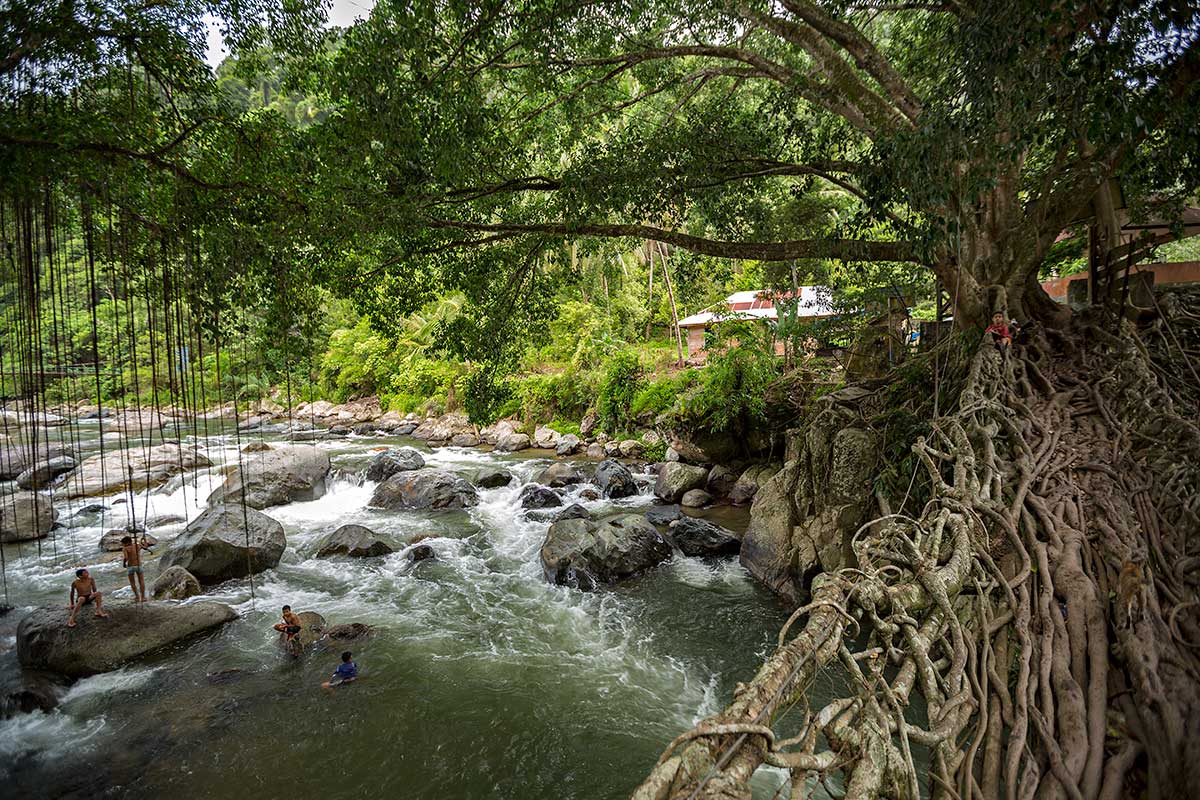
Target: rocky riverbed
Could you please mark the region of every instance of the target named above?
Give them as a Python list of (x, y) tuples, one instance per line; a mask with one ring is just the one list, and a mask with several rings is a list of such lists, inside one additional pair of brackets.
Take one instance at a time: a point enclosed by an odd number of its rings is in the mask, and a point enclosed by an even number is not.
[[(0, 683), (9, 699), (0, 729), (0, 769), (13, 788), (67, 796), (96, 781), (140, 793), (174, 790), (205, 797), (241, 796), (251, 785), (270, 798), (298, 792), (350, 797), (358, 777), (420, 797), (613, 797), (629, 791), (675, 733), (717, 706), (760, 662), (787, 611), (753, 582), (735, 558), (749, 509), (728, 504), (741, 472), (642, 464), (633, 445), (506, 430), (462, 431), (452, 418), (402, 423), (316, 417), (286, 419), (175, 421), (168, 416), (94, 419), (56, 429), (77, 466), (33, 490), (35, 519), (43, 503), (58, 517), (46, 535), (5, 546), (9, 599), (17, 608), (0, 618)], [(147, 584), (164, 572), (163, 595), (228, 606), (236, 619), (120, 660), (125, 666), (71, 683), (18, 667), (19, 623), (45, 605), (63, 606), (75, 566), (87, 564), (118, 610), (130, 596), (123, 569), (98, 544), (104, 534), (132, 524), (160, 540), (147, 562)], [(320, 615), (322, 629), (299, 660), (282, 653), (270, 628), (283, 602)], [(353, 648), (365, 676), (354, 687), (330, 696), (317, 689), (344, 646)], [(143, 480), (130, 493), (105, 482), (119, 444), (142, 454)], [(263, 766), (282, 752), (296, 753), (292, 768), (262, 784)], [(373, 633), (360, 640), (325, 635), (332, 629)], [(758, 467), (748, 478), (755, 490), (770, 474)], [(35, 705), (40, 696), (52, 710), (17, 713)], [(103, 439), (114, 429), (129, 432), (121, 441)], [(69, 489), (73, 482), (102, 487), (88, 492)], [(763, 775), (764, 797), (779, 782)], [(689, 492), (699, 508), (678, 507)]]

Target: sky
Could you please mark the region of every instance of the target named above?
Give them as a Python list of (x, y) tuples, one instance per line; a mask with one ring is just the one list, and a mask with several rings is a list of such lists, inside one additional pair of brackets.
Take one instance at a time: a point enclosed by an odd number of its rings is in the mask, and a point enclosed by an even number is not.
[[(355, 20), (366, 16), (374, 5), (376, 0), (332, 0), (332, 6), (329, 11), (329, 22), (330, 26), (347, 27), (352, 24)], [(214, 69), (226, 56), (215, 18), (208, 23), (208, 42), (206, 60)]]

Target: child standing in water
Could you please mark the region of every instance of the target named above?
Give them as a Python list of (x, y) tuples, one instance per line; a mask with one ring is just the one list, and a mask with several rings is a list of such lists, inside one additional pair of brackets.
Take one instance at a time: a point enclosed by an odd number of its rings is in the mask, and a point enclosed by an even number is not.
[(147, 602), (143, 570), (140, 558), (141, 550), (150, 551), (150, 546), (142, 539), (135, 543), (131, 536), (126, 536), (121, 539), (122, 551), (122, 565), (127, 569), (127, 575), (134, 597), (135, 602)]
[(341, 684), (347, 683), (356, 679), (358, 670), (356, 665), (352, 660), (352, 653), (349, 651), (344, 651), (341, 656), (342, 663), (338, 666), (330, 680), (322, 683), (322, 688), (329, 689)]

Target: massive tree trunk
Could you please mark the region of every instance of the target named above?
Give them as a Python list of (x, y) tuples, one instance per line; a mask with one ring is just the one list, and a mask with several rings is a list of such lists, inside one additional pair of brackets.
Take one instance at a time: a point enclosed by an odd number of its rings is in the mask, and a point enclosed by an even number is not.
[[(918, 518), (892, 512), (883, 497), (880, 516), (845, 543), (854, 554), (850, 568), (821, 573), (811, 582), (811, 602), (798, 610), (780, 637), (780, 647), (731, 705), (676, 740), (634, 796), (638, 800), (750, 797), (748, 779), (762, 763), (790, 770), (793, 798), (818, 777), (840, 776), (848, 797), (1038, 797), (1103, 798), (1127, 796), (1133, 786), (1145, 785), (1152, 797), (1200, 796), (1200, 602), (1195, 533), (1200, 527), (1200, 435), (1193, 403), (1177, 406), (1174, 397), (1197, 397), (1189, 371), (1162, 360), (1152, 340), (1149, 349), (1127, 324), (1116, 336), (1100, 314), (1086, 314), (1005, 356), (985, 344), (974, 357), (955, 410), (933, 422), (933, 434), (912, 444), (933, 497)], [(771, 727), (779, 712), (801, 698), (822, 669), (839, 669), (848, 689), (821, 709), (801, 704), (800, 736), (782, 742)], [(1182, 342), (1200, 338), (1199, 313), (1183, 309), (1160, 328)], [(929, 752), (929, 766), (919, 770), (913, 754), (918, 746)], [(798, 637), (788, 640), (787, 627), (805, 622)], [(794, 479), (795, 469), (786, 468), (776, 480)]]

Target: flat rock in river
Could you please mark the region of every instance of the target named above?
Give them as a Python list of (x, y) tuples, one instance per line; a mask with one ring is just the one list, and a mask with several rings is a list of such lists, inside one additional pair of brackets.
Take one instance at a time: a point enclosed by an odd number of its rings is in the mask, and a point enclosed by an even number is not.
[(690, 556), (702, 556), (736, 554), (741, 546), (741, 541), (733, 532), (706, 520), (686, 516), (682, 516), (670, 524), (669, 537), (684, 554)]
[(654, 492), (657, 497), (668, 503), (676, 503), (680, 501), (684, 494), (691, 490), (704, 487), (708, 476), (708, 470), (702, 467), (698, 467), (678, 462), (669, 462), (663, 464), (659, 470)]
[(164, 444), (148, 448), (134, 447), (89, 457), (81, 463), (76, 473), (68, 479), (62, 489), (67, 498), (73, 498), (106, 495), (121, 491), (137, 491), (162, 485), (177, 474), (211, 465), (211, 461), (194, 447), (171, 444)]
[(324, 495), (326, 478), (331, 468), (329, 456), (321, 449), (307, 445), (288, 445), (250, 456), (229, 468), (225, 483), (207, 498), (210, 505), (225, 503), (240, 503), (244, 497), (245, 503), (252, 508), (260, 509), (292, 502), (317, 500)]
[(139, 604), (106, 604), (107, 619), (95, 618), (93, 606), (84, 606), (76, 616), (76, 628), (68, 628), (69, 609), (64, 606), (39, 608), (23, 619), (17, 628), (17, 650), (21, 665), (28, 669), (41, 669), (72, 677), (83, 677), (109, 671), (158, 649), (235, 619), (238, 614), (228, 606), (211, 600), (184, 604), (169, 604), (154, 602)]

